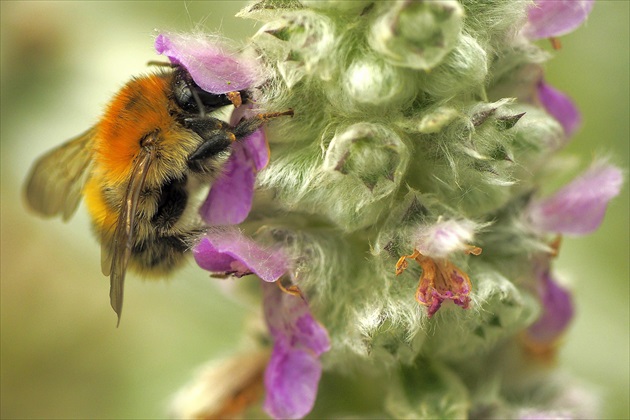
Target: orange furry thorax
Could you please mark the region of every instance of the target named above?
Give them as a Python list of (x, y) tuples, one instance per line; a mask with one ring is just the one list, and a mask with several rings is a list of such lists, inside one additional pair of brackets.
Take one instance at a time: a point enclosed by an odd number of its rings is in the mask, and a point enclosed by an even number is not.
[(171, 129), (172, 121), (169, 112), (170, 108), (168, 93), (170, 82), (169, 75), (154, 74), (133, 79), (120, 90), (109, 104), (98, 126), (98, 132), (95, 139), (95, 161), (101, 176), (113, 184), (120, 184), (125, 181), (132, 167), (134, 159), (139, 154), (141, 146), (140, 142), (147, 133), (155, 131), (167, 132)]

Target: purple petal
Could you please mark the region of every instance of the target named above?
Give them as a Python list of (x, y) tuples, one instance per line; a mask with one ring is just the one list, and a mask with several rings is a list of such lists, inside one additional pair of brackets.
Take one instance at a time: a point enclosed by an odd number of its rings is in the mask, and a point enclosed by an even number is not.
[(269, 146), (268, 144), (262, 128), (260, 128), (249, 136), (243, 140), (246, 149), (249, 157), (253, 163), (256, 170), (259, 171), (265, 168), (269, 162), (270, 158)]
[(532, 40), (553, 37), (557, 37), (568, 33), (574, 30), (584, 22), (592, 9), (595, 0), (536, 0), (534, 5), (529, 9), (527, 24), (522, 29), (523, 35)]
[[(200, 209), (201, 216), (209, 225), (226, 225), (239, 224), (247, 218), (252, 206), (256, 175), (261, 170), (269, 163), (269, 149), (262, 127), (249, 136), (233, 145), (232, 153), (225, 165), (222, 173), (214, 182), (204, 203)], [(241, 119), (253, 114), (248, 107), (242, 106), (235, 109), (231, 117), (231, 124), (236, 125)]]
[(287, 270), (287, 257), (279, 250), (272, 250), (263, 248), (251, 239), (243, 235), (238, 230), (224, 230), (220, 231), (208, 232), (193, 249), (194, 258), (200, 267), (211, 272), (233, 274), (239, 276), (250, 274), (255, 274), (266, 282), (273, 282), (280, 278)]
[(301, 298), (282, 292), (279, 288), (272, 285), (264, 286), (264, 312), (270, 331), (276, 342), (287, 342), (291, 347), (309, 350), (318, 356), (330, 349), (330, 342), (327, 331), (315, 319), (311, 314), (308, 304)]
[(213, 38), (208, 36), (171, 34), (164, 33), (157, 36), (155, 43), (155, 47), (158, 53), (166, 55), (173, 63), (183, 66), (190, 74), (192, 78), (203, 90), (216, 94), (220, 94), (247, 89), (261, 84), (263, 79), (261, 71), (262, 65), (255, 60), (232, 52), (217, 37)]
[(526, 211), (526, 216), (533, 228), (540, 231), (566, 234), (581, 235), (590, 233), (597, 229), (602, 221), (609, 201), (619, 194), (623, 180), (623, 176), (621, 170), (614, 166), (599, 162), (593, 165), (587, 171), (551, 196), (546, 198), (532, 201)]
[[(269, 147), (263, 129), (259, 127), (259, 129), (246, 138), (242, 140), (249, 155), (254, 164), (255, 168), (259, 171), (265, 168), (269, 161), (270, 156)], [(251, 118), (255, 116), (255, 112), (251, 110), (252, 105), (251, 104), (234, 109), (229, 123), (235, 127), (243, 118)]]
[(312, 354), (304, 350), (286, 349), (280, 346), (275, 346), (269, 364), (266, 369), (264, 381), (267, 392), (264, 404), (265, 411), (272, 417), (278, 419), (288, 419), (301, 418), (308, 414), (312, 409), (316, 398), (318, 385), (322, 370), (320, 360)]
[(567, 137), (571, 137), (581, 124), (581, 116), (577, 108), (570, 98), (562, 92), (554, 88), (550, 85), (541, 80), (537, 87), (538, 97), (545, 110), (561, 124)]
[(243, 119), (250, 118), (256, 114), (252, 110), (252, 104), (248, 102), (248, 104), (235, 108), (232, 113), (230, 117), (230, 125), (235, 126)]
[(545, 269), (541, 275), (541, 282), (539, 291), (542, 305), (542, 313), (539, 319), (532, 325), (528, 328), (527, 333), (528, 339), (536, 344), (553, 344), (565, 331), (574, 315), (574, 308), (570, 293), (559, 285), (551, 276), (549, 269)]
[(217, 272), (233, 273), (239, 277), (252, 273), (246, 267), (230, 254), (220, 252), (211, 242), (210, 240), (204, 239), (196, 246), (193, 252), (197, 264), (202, 268), (212, 272)]
[(320, 379), (322, 370), (319, 356), (330, 349), (330, 341), (326, 329), (314, 319), (305, 300), (298, 296), (290, 295), (281, 291), (276, 285), (263, 284), (264, 306), (265, 317), (274, 342), (272, 357), (265, 374), (266, 397), (264, 407), (268, 414), (275, 418), (301, 418), (310, 412), (316, 399), (318, 383)]
[(248, 153), (245, 143), (235, 143), (231, 155), (225, 165), (222, 173), (213, 183), (206, 200), (200, 209), (200, 214), (206, 223), (217, 226), (239, 224), (247, 218), (252, 206), (255, 181), (256, 177), (255, 170), (255, 164)]

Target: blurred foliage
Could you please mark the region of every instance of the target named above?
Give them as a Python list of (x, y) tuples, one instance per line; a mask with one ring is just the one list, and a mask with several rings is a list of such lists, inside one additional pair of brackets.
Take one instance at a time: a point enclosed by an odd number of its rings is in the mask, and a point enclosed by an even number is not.
[[(127, 286), (125, 315), (118, 330), (108, 300), (108, 282), (99, 272), (99, 248), (90, 233), (89, 223), (82, 207), (70, 223), (40, 220), (24, 210), (20, 191), (29, 166), (40, 154), (92, 125), (109, 98), (131, 75), (147, 72), (146, 61), (156, 59), (152, 46), (155, 28), (188, 31), (198, 29), (222, 33), (231, 38), (244, 39), (256, 30), (255, 22), (234, 19), (243, 2), (0, 2), (1, 8), (1, 223), (1, 347), (1, 418), (164, 418), (169, 398), (205, 360), (227, 353), (238, 345), (244, 318), (257, 310), (231, 300), (208, 275), (192, 265), (176, 274), (176, 281), (144, 282), (130, 274)], [(559, 365), (593, 384), (603, 396), (606, 418), (629, 418), (629, 242), (628, 233), (629, 197), (627, 184), (621, 196), (613, 202), (601, 230), (587, 238), (565, 240), (557, 267), (574, 289), (579, 312), (560, 357)], [(580, 156), (585, 165), (596, 155), (607, 154), (625, 169), (629, 167), (630, 76), (629, 72), (630, 2), (620, 1), (598, 1), (586, 26), (562, 39), (563, 47), (547, 67), (547, 80), (575, 98), (584, 116), (583, 128), (563, 154)]]

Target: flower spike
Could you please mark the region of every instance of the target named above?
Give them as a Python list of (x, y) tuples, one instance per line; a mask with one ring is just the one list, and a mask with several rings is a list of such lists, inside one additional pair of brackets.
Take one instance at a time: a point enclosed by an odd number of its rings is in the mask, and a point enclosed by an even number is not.
[[(522, 413), (577, 413), (575, 401), (562, 403), (557, 385), (553, 373), (529, 368), (534, 361), (518, 342), (523, 336), (553, 352), (574, 314), (570, 292), (557, 283), (551, 265), (558, 246), (546, 243), (558, 235), (580, 235), (597, 229), (611, 199), (619, 194), (624, 173), (604, 162), (548, 197), (536, 194), (555, 182), (547, 175), (569, 169), (553, 156), (578, 130), (583, 118), (568, 94), (551, 87), (543, 76), (545, 64), (553, 55), (533, 39), (551, 40), (559, 47), (559, 37), (583, 23), (594, 0), (466, 1), (440, 0), (254, 0), (240, 15), (260, 21), (258, 33), (236, 50), (220, 38), (164, 34), (156, 44), (159, 51), (189, 71), (198, 86), (229, 98), (232, 126), (248, 127), (236, 133), (199, 214), (210, 230), (192, 250), (201, 268), (227, 276), (258, 275), (267, 334), (259, 343), (271, 349), (267, 365), (255, 370), (265, 393), (262, 409), (273, 418), (384, 416), (396, 418), (520, 418)], [(265, 133), (257, 128), (278, 110), (295, 110), (296, 118), (280, 118)], [(355, 401), (337, 405), (343, 384), (358, 384)], [(413, 270), (413, 284), (392, 284), (395, 275)], [(443, 305), (448, 313), (430, 322)], [(258, 382), (238, 382), (237, 391)]]

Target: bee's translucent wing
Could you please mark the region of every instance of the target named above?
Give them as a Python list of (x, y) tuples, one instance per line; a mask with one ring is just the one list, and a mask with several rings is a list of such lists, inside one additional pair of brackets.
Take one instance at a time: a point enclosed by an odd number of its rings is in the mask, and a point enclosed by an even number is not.
[(119, 323), (122, 310), (125, 275), (129, 260), (135, 240), (135, 220), (139, 199), (144, 186), (149, 168), (155, 157), (155, 150), (153, 140), (147, 140), (141, 150), (140, 154), (136, 157), (118, 217), (112, 239), (108, 241), (103, 241), (103, 250), (104, 256), (101, 263), (110, 261), (109, 269), (110, 283), (110, 304), (118, 316)]
[(51, 217), (60, 215), (65, 222), (72, 216), (80, 201), (83, 188), (90, 174), (89, 168), (92, 162), (93, 148), (93, 139), (97, 129), (94, 127), (49, 152), (37, 160), (31, 170), (26, 183), (26, 199), (29, 206), (43, 216)]
[(101, 270), (103, 275), (109, 277), (111, 272), (112, 260), (112, 249), (111, 244), (109, 244), (105, 238), (112, 237), (108, 232), (103, 232), (101, 236), (102, 236), (101, 245), (102, 243), (101, 250)]

